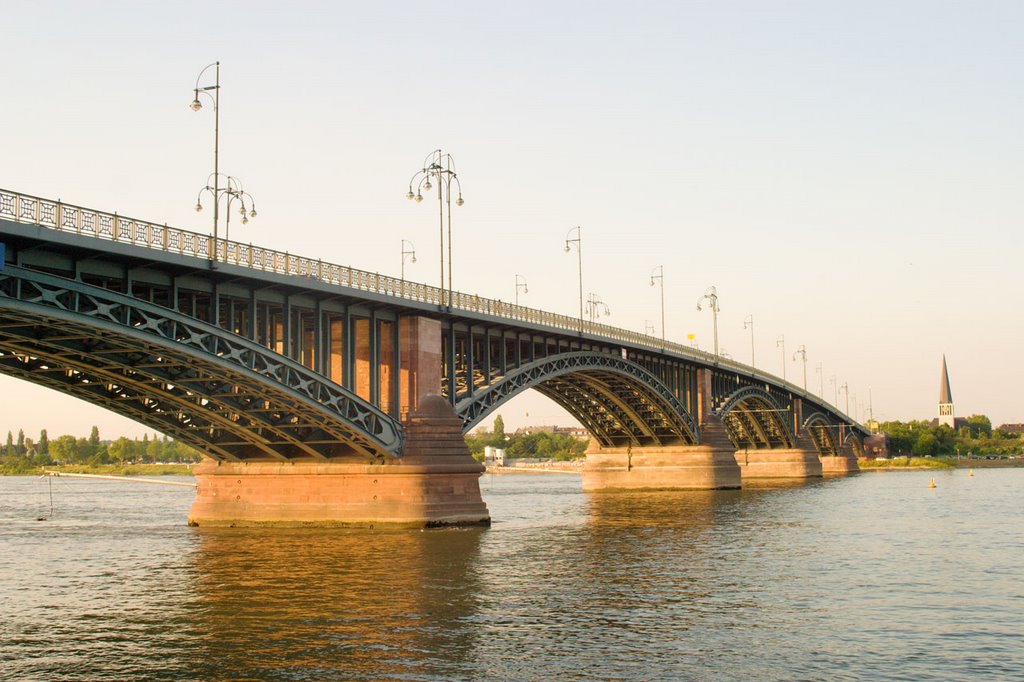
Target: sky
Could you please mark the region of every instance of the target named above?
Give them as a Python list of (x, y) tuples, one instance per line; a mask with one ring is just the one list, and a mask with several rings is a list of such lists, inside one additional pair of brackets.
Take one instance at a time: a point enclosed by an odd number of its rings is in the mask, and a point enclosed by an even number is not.
[[(987, 414), (995, 424), (1024, 421), (1021, 292), (1024, 161), (1024, 4), (1013, 1), (675, 1), (669, 2), (364, 3), (254, 2), (9, 3), (1, 26), (0, 187), (201, 232), (211, 231), (211, 212), (195, 213), (196, 196), (213, 167), (213, 111), (189, 109), (198, 74), (209, 62), (221, 61), (220, 170), (240, 178), (257, 203), (258, 218), (232, 228), (232, 238), (380, 273), (399, 274), (402, 238), (414, 243), (418, 262), (406, 265), (406, 277), (433, 284), (439, 280), (436, 206), (406, 201), (409, 178), (438, 147), (455, 158), (466, 204), (453, 215), (453, 288), (510, 302), (518, 274), (528, 282), (524, 305), (574, 316), (578, 308), (576, 256), (562, 252), (568, 230), (581, 226), (584, 291), (601, 297), (611, 313), (598, 321), (637, 331), (660, 326), (659, 292), (649, 275), (663, 265), (666, 333), (671, 340), (712, 348), (712, 317), (695, 304), (710, 285), (718, 291), (720, 348), (737, 361), (751, 362), (751, 315), (754, 365), (801, 384), (803, 367), (793, 351), (806, 347), (808, 388), (833, 401), (837, 385), (849, 385), (851, 416), (906, 420), (936, 417), (941, 359), (947, 357), (957, 415)], [(0, 428), (84, 435), (97, 423), (103, 435), (141, 435), (145, 428), (68, 397), (0, 376)], [(500, 409), (507, 426), (572, 422), (557, 406), (534, 394)]]

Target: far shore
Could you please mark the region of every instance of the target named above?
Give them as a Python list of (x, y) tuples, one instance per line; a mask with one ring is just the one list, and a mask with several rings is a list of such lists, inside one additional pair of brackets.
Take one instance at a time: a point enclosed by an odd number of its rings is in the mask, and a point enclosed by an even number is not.
[(101, 475), (140, 476), (180, 475), (191, 476), (194, 464), (184, 463), (172, 463), (162, 464), (144, 463), (146, 464), (70, 465), (50, 465), (43, 467), (35, 467), (10, 471), (0, 468), (0, 475), (13, 476), (38, 476), (45, 475), (49, 472)]

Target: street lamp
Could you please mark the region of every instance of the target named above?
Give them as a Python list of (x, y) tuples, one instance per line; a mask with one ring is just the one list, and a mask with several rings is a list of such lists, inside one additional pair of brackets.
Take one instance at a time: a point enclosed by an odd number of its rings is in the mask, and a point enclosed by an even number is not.
[[(458, 194), (456, 205), (461, 207), (464, 203), (461, 192), (461, 184), (456, 173), (454, 160), (450, 154), (443, 153), (440, 148), (430, 153), (424, 160), (423, 167), (412, 176), (406, 198), (420, 203), (423, 199), (422, 192), (432, 189), (431, 178), (435, 179), (438, 185), (440, 250), (440, 288), (442, 297), (447, 305), (451, 306), (452, 286), (451, 187), (455, 182)], [(445, 229), (445, 210), (447, 206), (448, 268), (448, 281), (447, 296), (445, 296), (444, 271)], [(413, 185), (417, 187), (414, 195)], [(446, 305), (443, 299), (440, 304)]]
[(849, 417), (849, 391), (848, 382), (844, 382), (839, 388), (844, 389), (845, 397), (845, 408), (844, 413)]
[(833, 407), (837, 407), (838, 399), (838, 387), (836, 375), (832, 375), (829, 380), (829, 384), (833, 385), (834, 391), (834, 396)]
[(515, 278), (515, 305), (519, 306), (519, 294), (521, 290), (523, 294), (528, 294), (527, 280), (522, 276), (516, 273)]
[(656, 329), (654, 324), (650, 321), (645, 319), (644, 324), (644, 334), (647, 336), (651, 336), (655, 333)]
[[(414, 244), (410, 241), (402, 238), (401, 243), (401, 274), (400, 279), (404, 282), (405, 276), (404, 278), (405, 264), (407, 261), (413, 264), (416, 264), (416, 254)], [(408, 245), (409, 249), (406, 249), (406, 245)]]
[[(662, 344), (665, 345), (666, 336), (665, 331), (664, 295), (664, 285), (663, 266), (660, 265), (652, 270), (650, 277), (650, 286), (654, 286), (656, 278), (659, 282), (660, 288), (661, 331)], [(657, 276), (653, 273), (657, 271)]]
[(753, 315), (751, 314), (744, 319), (744, 329), (750, 329), (751, 343), (751, 367), (755, 367), (754, 331), (754, 324)]
[[(204, 67), (197, 77), (194, 89), (194, 98), (190, 105), (191, 109), (196, 112), (200, 111), (203, 105), (199, 98), (199, 94), (203, 94), (213, 102), (215, 122), (214, 167), (212, 176), (214, 180), (212, 191), (214, 197), (219, 199), (219, 105), (219, 60)], [(215, 201), (213, 213), (214, 228), (213, 233), (213, 251), (210, 260), (216, 261), (219, 219), (219, 201)], [(215, 80), (213, 86), (200, 86), (199, 82), (210, 67), (215, 67)], [(197, 202), (197, 211), (201, 210), (201, 204)]]
[[(208, 178), (207, 185), (198, 192), (195, 209), (198, 213), (204, 210), (201, 201), (204, 193), (210, 194), (213, 199), (215, 216), (218, 212), (221, 198), (225, 198), (225, 210), (226, 220), (224, 250), (226, 255), (230, 232), (231, 203), (236, 200), (241, 204), (239, 210), (242, 217), (241, 221), (243, 225), (248, 223), (249, 218), (256, 218), (257, 214), (253, 196), (243, 188), (239, 179), (235, 176), (211, 174)], [(219, 245), (215, 227), (214, 248), (210, 259), (216, 261), (219, 249)], [(222, 177), (225, 181), (224, 186), (219, 185)]]
[[(563, 251), (569, 253), (571, 244), (575, 245), (578, 255), (579, 304), (579, 330), (582, 335), (583, 329), (583, 291), (582, 268), (582, 246), (581, 227), (577, 226), (568, 230)], [(577, 237), (570, 239), (569, 237), (575, 231)]]
[(596, 318), (601, 318), (602, 312), (606, 316), (610, 315), (610, 310), (606, 304), (600, 299), (599, 295), (592, 292), (588, 294), (587, 307), (589, 320), (592, 324)]
[(777, 348), (781, 348), (782, 364), (782, 377), (785, 382), (786, 378), (786, 364), (785, 341), (784, 335), (779, 335), (776, 342)]
[(795, 352), (792, 359), (795, 361), (798, 355), (802, 357), (803, 363), (803, 386), (805, 393), (807, 390), (807, 355), (805, 345), (801, 345)]
[(823, 371), (823, 367), (821, 362), (816, 364), (815, 373), (819, 375), (819, 396), (823, 401), (823, 386), (824, 380)]
[(718, 340), (717, 315), (720, 310), (718, 303), (718, 298), (717, 291), (715, 286), (710, 286), (702, 296), (698, 298), (697, 305), (697, 311), (702, 311), (701, 301), (706, 299), (710, 304), (710, 308), (713, 315), (714, 343), (714, 356), (719, 357)]

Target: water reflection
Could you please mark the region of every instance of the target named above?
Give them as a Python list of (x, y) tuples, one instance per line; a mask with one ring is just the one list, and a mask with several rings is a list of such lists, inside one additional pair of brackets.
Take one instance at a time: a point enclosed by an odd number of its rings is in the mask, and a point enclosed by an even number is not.
[(312, 679), (377, 678), (407, 675), (412, 669), (443, 677), (446, 671), (463, 663), (473, 648), (473, 635), (456, 624), (473, 613), (479, 586), (472, 569), (479, 552), (481, 529), (379, 533), (284, 529), (267, 529), (257, 534), (245, 529), (200, 529), (195, 591), (200, 609), (194, 623), (205, 650), (196, 673), (204, 677), (303, 677)]

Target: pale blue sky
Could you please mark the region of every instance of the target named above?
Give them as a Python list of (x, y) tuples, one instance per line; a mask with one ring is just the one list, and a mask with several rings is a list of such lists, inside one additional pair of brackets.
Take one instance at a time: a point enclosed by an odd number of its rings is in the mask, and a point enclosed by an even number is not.
[[(398, 274), (401, 238), (415, 242), (419, 260), (406, 275), (433, 284), (438, 278), (434, 205), (406, 202), (407, 181), (429, 151), (441, 146), (457, 160), (467, 203), (454, 214), (455, 288), (511, 301), (517, 272), (530, 282), (525, 304), (571, 315), (577, 310), (575, 259), (561, 251), (567, 229), (583, 226), (585, 291), (597, 292), (613, 312), (601, 321), (640, 331), (659, 320), (657, 291), (647, 285), (652, 267), (664, 264), (668, 336), (677, 341), (694, 332), (703, 348), (711, 346), (711, 317), (695, 310), (695, 299), (712, 283), (721, 293), (720, 344), (737, 360), (750, 362), (750, 338), (742, 319), (754, 314), (757, 366), (782, 374), (776, 336), (786, 335), (787, 378), (801, 380), (793, 350), (806, 344), (812, 390), (819, 385), (813, 366), (823, 363), (827, 398), (833, 374), (865, 403), (871, 386), (876, 417), (905, 419), (934, 417), (941, 355), (947, 353), (958, 414), (987, 413), (997, 422), (1024, 421), (1021, 298), (1024, 76), (1024, 4), (1017, 2), (673, 2), (660, 3), (366, 3), (17, 3), (6, 7), (0, 34), (2, 78), (0, 187), (208, 232), (210, 214), (193, 212), (196, 194), (212, 168), (212, 111), (189, 111), (196, 74), (210, 61), (222, 60), (222, 170), (242, 178), (261, 215), (231, 236), (364, 269)], [(106, 432), (143, 429), (21, 382), (0, 377), (0, 427), (82, 432), (95, 422)], [(507, 424), (541, 420), (555, 409), (527, 400), (503, 412)]]

